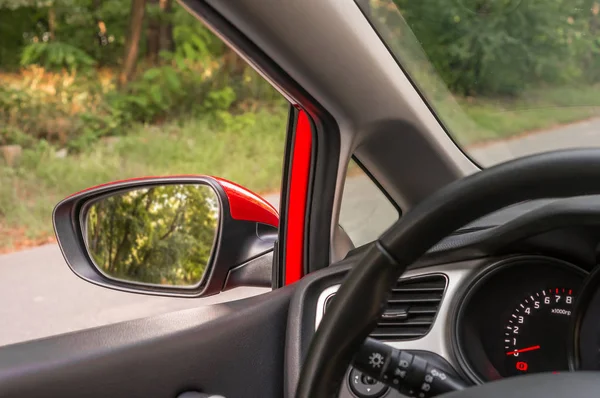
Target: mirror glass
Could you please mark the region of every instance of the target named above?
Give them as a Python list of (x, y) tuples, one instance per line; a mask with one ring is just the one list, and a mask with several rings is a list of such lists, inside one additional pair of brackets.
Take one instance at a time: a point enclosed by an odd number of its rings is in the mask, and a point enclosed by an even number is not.
[(172, 184), (147, 187), (111, 194), (95, 201), (84, 208), (83, 234), (89, 254), (98, 269), (105, 275), (114, 279), (138, 283), (171, 286), (194, 286), (200, 283), (210, 261), (217, 234), (220, 210), (218, 197), (211, 186), (198, 184)]

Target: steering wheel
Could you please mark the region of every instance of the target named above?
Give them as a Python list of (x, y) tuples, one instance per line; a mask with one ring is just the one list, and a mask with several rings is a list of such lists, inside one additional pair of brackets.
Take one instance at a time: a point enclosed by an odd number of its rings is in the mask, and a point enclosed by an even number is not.
[[(600, 149), (583, 149), (552, 152), (518, 159), (479, 172), (448, 185), (415, 207), (380, 237), (353, 268), (336, 294), (312, 340), (301, 371), (296, 398), (337, 397), (345, 373), (355, 353), (375, 326), (393, 285), (408, 267), (443, 238), (465, 225), (494, 211), (525, 200), (567, 197), (600, 193)], [(451, 393), (448, 397), (461, 398), (484, 396), (488, 398), (521, 396), (530, 398), (563, 397), (588, 397), (597, 395), (600, 390), (600, 377), (595, 372), (574, 372), (557, 374), (541, 374), (511, 378)]]

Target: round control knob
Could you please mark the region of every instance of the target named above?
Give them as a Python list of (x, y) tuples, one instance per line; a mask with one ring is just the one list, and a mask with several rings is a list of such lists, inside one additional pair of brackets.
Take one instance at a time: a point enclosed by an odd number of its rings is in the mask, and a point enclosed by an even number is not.
[(370, 377), (353, 368), (349, 375), (349, 382), (352, 393), (359, 398), (379, 398), (387, 392), (388, 388), (386, 385)]

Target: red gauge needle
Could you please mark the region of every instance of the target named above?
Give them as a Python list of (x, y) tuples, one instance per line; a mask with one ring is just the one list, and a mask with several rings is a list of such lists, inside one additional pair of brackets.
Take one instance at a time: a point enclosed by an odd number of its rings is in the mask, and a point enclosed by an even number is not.
[(540, 349), (540, 346), (538, 345), (534, 346), (531, 346), (529, 347), (516, 350), (507, 352), (506, 355), (508, 356), (513, 355), (517, 353), (521, 353), (531, 351)]

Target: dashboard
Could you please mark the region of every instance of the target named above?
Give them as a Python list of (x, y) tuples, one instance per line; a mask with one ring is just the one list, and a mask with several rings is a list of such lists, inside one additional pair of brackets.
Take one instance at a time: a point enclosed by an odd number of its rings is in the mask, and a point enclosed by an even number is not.
[[(479, 384), (510, 377), (542, 372), (565, 372), (572, 367), (573, 330), (580, 296), (592, 270), (596, 267), (598, 248), (600, 244), (600, 226), (586, 224), (586, 211), (577, 205), (579, 198), (572, 201), (546, 201), (537, 209), (528, 202), (526, 211), (511, 210), (510, 217), (502, 219), (496, 215), (497, 225), (489, 225), (480, 220), (477, 225), (450, 236), (432, 249), (402, 276), (397, 286), (433, 276), (442, 276), (445, 282), (432, 318), (423, 334), (416, 337), (391, 338), (374, 334), (370, 336), (399, 350), (440, 357), (447, 365), (447, 373), (454, 372), (469, 384)], [(364, 248), (350, 253), (345, 259), (334, 266), (318, 272), (301, 282), (289, 315), (287, 357), (298, 370), (303, 355), (327, 308), (347, 273), (361, 258)], [(400, 393), (372, 380), (366, 380), (355, 370), (350, 368), (339, 396), (346, 398), (387, 398), (404, 397)], [(411, 324), (424, 318), (410, 316), (410, 307), (423, 304), (407, 302), (401, 311), (393, 306), (392, 316)], [(288, 387), (293, 391), (294, 371), (288, 371)], [(598, 213), (598, 209), (582, 201), (590, 212)], [(598, 361), (594, 356), (587, 362)], [(596, 301), (600, 309), (600, 295)], [(411, 391), (409, 396), (420, 396)]]
[[(584, 269), (566, 261), (542, 255), (518, 255), (502, 258), (459, 262), (407, 271), (400, 281), (408, 281), (433, 275), (444, 275), (447, 281), (444, 293), (431, 328), (422, 338), (384, 341), (398, 350), (425, 351), (438, 355), (445, 360), (464, 378), (475, 384), (531, 373), (568, 370), (569, 335), (576, 299), (587, 273)], [(403, 397), (398, 392), (386, 389), (380, 382), (373, 385), (374, 394), (367, 394), (359, 388), (364, 386), (356, 372), (349, 370), (347, 378), (349, 382), (342, 388), (341, 397)], [(317, 299), (314, 326), (316, 330), (326, 310), (327, 305), (341, 284), (334, 284), (322, 290)], [(385, 391), (384, 395), (378, 395), (378, 391)], [(352, 388), (355, 383), (359, 389)]]

